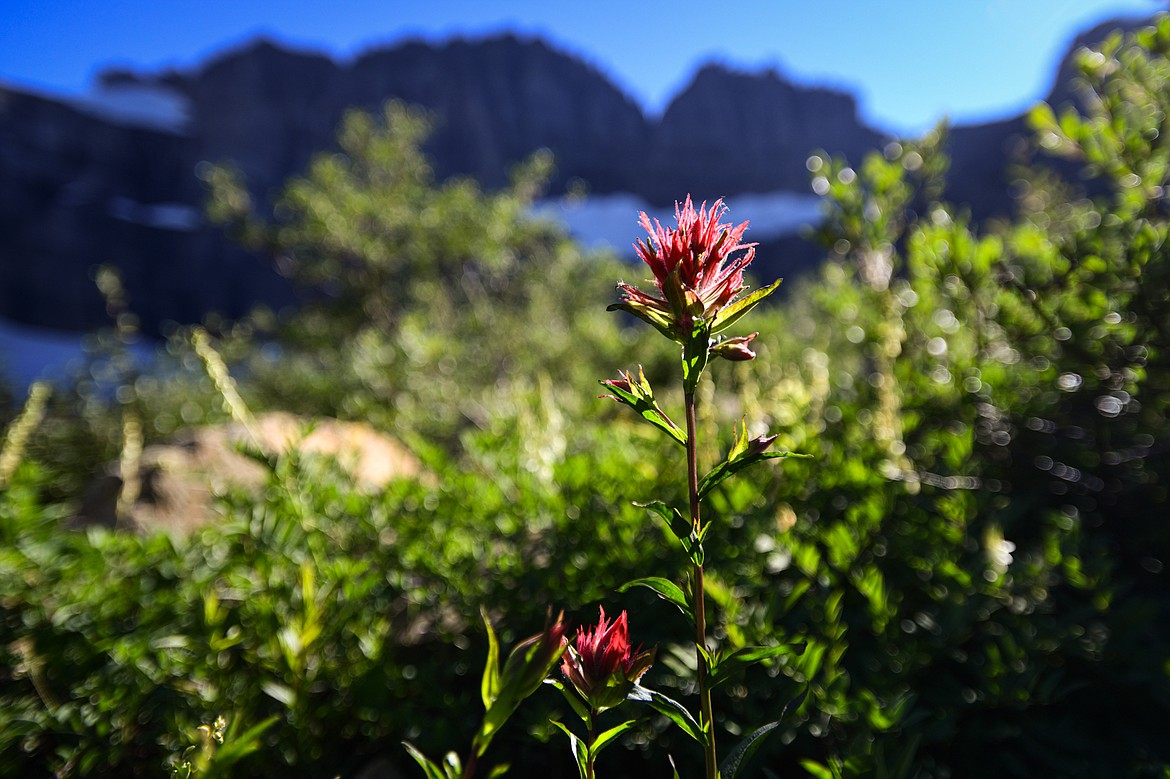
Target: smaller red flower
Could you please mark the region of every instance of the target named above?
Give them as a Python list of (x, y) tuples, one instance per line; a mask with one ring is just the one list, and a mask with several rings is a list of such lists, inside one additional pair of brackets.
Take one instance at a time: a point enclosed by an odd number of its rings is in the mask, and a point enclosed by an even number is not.
[(579, 628), (574, 642), (567, 646), (562, 661), (561, 670), (568, 681), (594, 711), (599, 712), (617, 705), (625, 700), (631, 690), (653, 662), (654, 656), (653, 650), (643, 652), (640, 646), (633, 650), (629, 636), (627, 612), (623, 611), (617, 619), (609, 622), (602, 607), (598, 624), (593, 629)]

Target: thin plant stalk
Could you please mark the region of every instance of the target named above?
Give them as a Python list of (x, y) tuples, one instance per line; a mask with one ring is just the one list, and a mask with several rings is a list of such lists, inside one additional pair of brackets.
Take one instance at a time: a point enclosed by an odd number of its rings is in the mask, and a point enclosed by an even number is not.
[[(701, 724), (706, 732), (705, 756), (706, 776), (710, 779), (718, 777), (717, 759), (711, 693), (707, 680), (706, 660), (703, 653), (707, 649), (704, 572), (702, 562), (695, 561), (693, 569), (693, 588), (698, 689), (700, 697)], [(696, 418), (696, 404), (694, 392), (687, 392), (684, 396), (687, 436), (688, 491), (692, 529), (696, 537), (701, 537), (702, 525), (698, 484)]]
[(23, 459), (26, 448), (34, 432), (44, 418), (51, 385), (44, 382), (36, 382), (30, 388), (26, 402), (20, 414), (9, 428), (0, 445), (0, 489), (4, 489)]
[(594, 746), (596, 739), (596, 713), (591, 709), (589, 712), (589, 720), (588, 724), (589, 728), (586, 764), (586, 779), (595, 779), (595, 770), (594, 765), (595, 761)]

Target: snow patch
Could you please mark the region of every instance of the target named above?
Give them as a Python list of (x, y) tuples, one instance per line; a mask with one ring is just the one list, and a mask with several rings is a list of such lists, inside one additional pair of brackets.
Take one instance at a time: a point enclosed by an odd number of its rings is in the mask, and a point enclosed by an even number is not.
[[(612, 249), (623, 254), (631, 250), (633, 242), (645, 234), (639, 224), (639, 213), (643, 211), (666, 226), (675, 225), (675, 208), (651, 207), (640, 197), (625, 192), (584, 198), (570, 197), (543, 200), (534, 204), (532, 211), (535, 216), (554, 220), (564, 225), (570, 234), (589, 249)], [(751, 222), (744, 239), (757, 242), (795, 234), (804, 226), (818, 223), (822, 216), (820, 210), (821, 198), (789, 191), (780, 191), (763, 194), (743, 194), (724, 199), (729, 210), (725, 218), (734, 223)]]
[(111, 199), (108, 204), (108, 213), (115, 218), (125, 221), (161, 229), (184, 231), (193, 231), (199, 226), (201, 219), (199, 210), (194, 207), (179, 203), (166, 203), (144, 204), (125, 197), (118, 196)]
[(73, 106), (86, 113), (112, 123), (126, 126), (139, 127), (179, 134), (186, 132), (190, 116), (190, 101), (178, 92), (162, 86), (142, 84), (101, 85), (88, 94), (71, 100)]

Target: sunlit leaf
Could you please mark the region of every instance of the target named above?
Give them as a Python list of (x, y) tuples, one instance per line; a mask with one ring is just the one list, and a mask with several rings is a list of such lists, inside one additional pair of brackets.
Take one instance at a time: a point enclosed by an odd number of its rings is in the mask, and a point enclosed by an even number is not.
[(714, 320), (711, 332), (716, 333), (721, 332), (735, 323), (745, 315), (761, 301), (777, 289), (783, 280), (778, 279), (768, 286), (757, 290), (732, 303), (720, 311)]
[(592, 746), (593, 755), (596, 756), (606, 745), (633, 726), (637, 722), (634, 720), (629, 720), (615, 727), (608, 729), (597, 735)]
[(618, 592), (624, 592), (636, 586), (645, 587), (654, 591), (661, 597), (677, 606), (684, 614), (693, 619), (693, 615), (685, 593), (679, 586), (667, 579), (660, 577), (644, 577), (626, 583), (618, 588)]
[(582, 721), (588, 723), (590, 713), (586, 704), (576, 692), (559, 681), (560, 680), (550, 678), (545, 680), (545, 683), (550, 685), (559, 690), (570, 706)]
[(769, 459), (795, 458), (810, 459), (811, 455), (789, 452), (766, 452), (757, 454), (750, 453), (742, 455), (733, 461), (725, 461), (713, 469), (700, 480), (699, 490), (700, 498), (704, 497), (716, 486), (727, 478), (752, 465)]
[(793, 644), (765, 647), (746, 647), (738, 650), (724, 657), (715, 659), (713, 667), (709, 668), (710, 675), (709, 682), (712, 687), (718, 686), (733, 676), (746, 668), (766, 660), (785, 655), (793, 654), (798, 655), (803, 654), (807, 645), (803, 642)]
[(401, 742), (407, 751), (416, 762), (423, 769), (427, 779), (447, 779), (447, 772), (428, 758), (411, 743), (405, 741)]
[(481, 609), (481, 616), (483, 620), (488, 640), (488, 653), (481, 683), (481, 696), (486, 711), (490, 709), (498, 695), (500, 682), (499, 675), (499, 646), (497, 637), (485, 609)]
[(635, 685), (629, 696), (629, 700), (644, 702), (669, 719), (699, 744), (705, 746), (707, 742), (707, 738), (702, 728), (685, 707), (680, 703), (657, 691), (639, 685)]
[(579, 773), (579, 779), (588, 779), (588, 760), (589, 756), (586, 744), (564, 724), (554, 720), (552, 724), (566, 734), (570, 742), (570, 747), (574, 757)]

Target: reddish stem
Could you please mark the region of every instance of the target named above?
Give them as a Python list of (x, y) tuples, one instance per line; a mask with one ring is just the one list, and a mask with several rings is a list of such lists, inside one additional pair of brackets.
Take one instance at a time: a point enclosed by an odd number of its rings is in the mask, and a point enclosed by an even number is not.
[[(717, 779), (718, 773), (711, 693), (707, 680), (706, 660), (702, 651), (707, 649), (706, 628), (704, 570), (701, 564), (695, 562), (693, 572), (695, 636), (701, 723), (707, 737), (705, 753), (706, 776), (710, 779)], [(697, 537), (701, 536), (702, 527), (698, 481), (695, 399), (694, 392), (684, 393), (687, 434), (688, 487), (692, 529)]]

